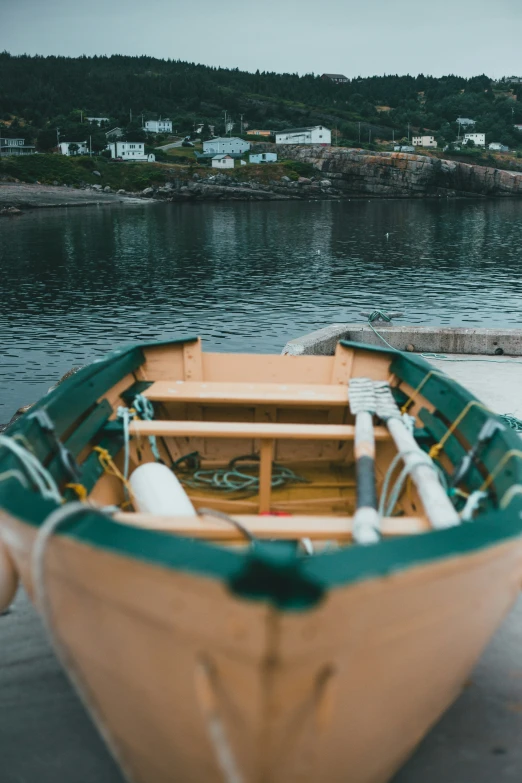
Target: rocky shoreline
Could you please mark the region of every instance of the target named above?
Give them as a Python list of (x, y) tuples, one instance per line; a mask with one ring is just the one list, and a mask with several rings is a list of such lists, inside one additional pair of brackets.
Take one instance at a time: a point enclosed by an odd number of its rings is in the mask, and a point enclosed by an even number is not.
[[(234, 170), (233, 175), (208, 169), (193, 173), (186, 170), (172, 172), (172, 178), (160, 186), (151, 185), (139, 191), (112, 190), (109, 186), (94, 184), (79, 187), (16, 183), (1, 183), (0, 188), (0, 215), (13, 216), (25, 209), (97, 205), (140, 200), (160, 200), (170, 202), (235, 201), (337, 200), (363, 198), (408, 198), (511, 197), (522, 196), (522, 173), (503, 170), (421, 155), (383, 152), (370, 152), (358, 149), (289, 146), (284, 149), (285, 158), (302, 163), (311, 176), (286, 176), (253, 178), (248, 170)], [(271, 170), (267, 167), (263, 172), (269, 175)]]

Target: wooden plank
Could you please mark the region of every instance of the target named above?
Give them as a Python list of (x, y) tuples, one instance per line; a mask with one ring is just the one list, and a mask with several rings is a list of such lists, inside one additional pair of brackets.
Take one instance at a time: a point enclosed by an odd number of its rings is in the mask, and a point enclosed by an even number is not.
[[(311, 516), (293, 516), (289, 517), (234, 514), (234, 518), (249, 529), (256, 537), (268, 539), (292, 539), (309, 538), (315, 540), (335, 539), (349, 542), (352, 538), (353, 517)], [(119, 512), (114, 517), (115, 521), (136, 527), (170, 531), (184, 536), (224, 541), (234, 541), (241, 540), (242, 536), (234, 526), (220, 519), (206, 515), (199, 517), (171, 517), (140, 513)], [(421, 517), (392, 517), (383, 519), (381, 527), (383, 536), (402, 536), (426, 532), (431, 529), (427, 520)]]
[[(80, 482), (87, 490), (90, 493), (98, 481), (104, 473), (104, 469), (100, 462), (98, 452), (93, 451), (81, 465), (81, 475)], [(112, 433), (101, 441), (99, 445), (108, 451), (112, 458), (116, 456), (123, 446), (123, 435), (118, 433)], [(64, 497), (68, 500), (76, 499), (76, 493), (72, 490), (65, 490)]]
[(355, 353), (354, 349), (348, 348), (339, 343), (338, 343), (335, 351), (332, 376), (332, 384), (337, 384), (347, 388), (352, 372), (353, 362)]
[(328, 384), (296, 384), (224, 382), (156, 381), (142, 393), (152, 401), (173, 402), (199, 402), (207, 404), (274, 404), (294, 407), (348, 406), (348, 393), (347, 386)]
[[(70, 437), (64, 443), (65, 447), (77, 458), (83, 450), (95, 437), (101, 430), (112, 414), (112, 408), (109, 402), (104, 399), (99, 403), (72, 433)], [(51, 460), (47, 468), (55, 478), (60, 479), (63, 474), (63, 467), (59, 456), (55, 455)]]
[(330, 384), (332, 375), (333, 357), (327, 356), (311, 356), (307, 355), (297, 356), (270, 354), (266, 355), (258, 354), (208, 353), (204, 352), (202, 356), (203, 364), (203, 376), (206, 381), (219, 381), (225, 378), (229, 381), (261, 383), (287, 383)]
[[(170, 437), (238, 438), (251, 439), (275, 438), (294, 440), (353, 440), (355, 427), (351, 425), (303, 424), (240, 422), (176, 421), (152, 420), (154, 421), (131, 421), (130, 426), (131, 435), (144, 437), (152, 435)], [(390, 437), (385, 427), (375, 427), (375, 440), (384, 440)]]
[(44, 398), (41, 407), (45, 408), (53, 421), (58, 435), (61, 436), (85, 410), (104, 396), (120, 379), (136, 370), (144, 362), (144, 354), (138, 347), (133, 349), (109, 361), (105, 361), (99, 365), (93, 364), (87, 369), (92, 369), (92, 374), (88, 377), (81, 376), (81, 371), (64, 382), (63, 389), (60, 385), (48, 401)]
[(261, 440), (260, 449), (259, 489), (259, 512), (264, 513), (268, 512), (270, 507), (272, 472), (272, 466), (274, 446), (274, 441), (271, 439)]
[(203, 381), (202, 357), (201, 341), (199, 337), (196, 342), (183, 344), (184, 379), (187, 381)]

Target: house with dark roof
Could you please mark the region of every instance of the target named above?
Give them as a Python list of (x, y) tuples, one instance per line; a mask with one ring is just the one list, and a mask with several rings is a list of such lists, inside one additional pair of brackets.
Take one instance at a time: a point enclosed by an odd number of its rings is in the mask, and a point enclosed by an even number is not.
[(324, 80), (332, 81), (338, 84), (347, 83), (349, 80), (345, 75), (341, 74), (331, 74), (325, 73), (320, 77)]

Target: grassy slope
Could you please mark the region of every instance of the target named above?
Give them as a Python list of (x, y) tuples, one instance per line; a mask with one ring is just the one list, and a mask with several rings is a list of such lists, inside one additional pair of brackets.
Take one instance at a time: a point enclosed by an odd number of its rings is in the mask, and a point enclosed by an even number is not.
[[(185, 179), (197, 172), (203, 176), (221, 173), (208, 167), (199, 167), (193, 162), (191, 166), (159, 163), (112, 163), (104, 158), (72, 157), (41, 154), (0, 159), (0, 178), (32, 183), (80, 186), (84, 184), (99, 184), (103, 186), (109, 186), (114, 190), (139, 191), (151, 185), (163, 185), (166, 181), (178, 178)], [(293, 161), (283, 161), (276, 164), (238, 166), (225, 173), (241, 181), (257, 180), (266, 183), (285, 175), (294, 180), (301, 176), (309, 176), (317, 173), (311, 166)], [(98, 171), (102, 176), (97, 176), (93, 171)], [(172, 156), (174, 162), (177, 156)]]

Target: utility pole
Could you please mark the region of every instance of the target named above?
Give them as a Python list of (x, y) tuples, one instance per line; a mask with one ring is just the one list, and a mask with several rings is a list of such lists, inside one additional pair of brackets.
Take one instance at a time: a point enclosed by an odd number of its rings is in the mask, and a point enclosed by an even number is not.
[(361, 122), (358, 123), (359, 139), (359, 145), (361, 141)]
[(129, 110), (130, 121), (132, 124), (132, 109)]
[(395, 141), (394, 136), (394, 129), (392, 129), (392, 143), (396, 142)]
[(81, 110), (81, 124), (83, 124), (83, 110)]
[(243, 131), (243, 114), (240, 114), (240, 135), (242, 135)]
[(90, 134), (89, 139), (89, 156), (92, 157), (92, 137)]
[(408, 122), (408, 143), (410, 140), (410, 122)]
[(56, 128), (57, 142), (57, 148), (59, 145), (59, 136), (60, 138), (59, 128)]
[(371, 143), (371, 128), (369, 131), (369, 143)]
[(226, 136), (227, 131), (228, 127), (227, 122), (227, 112), (225, 109), (224, 113), (225, 131), (224, 135)]

